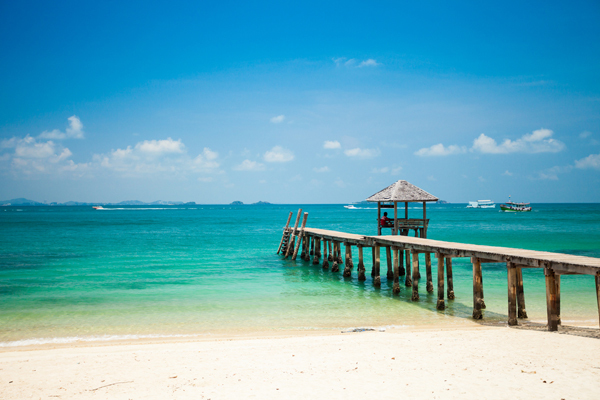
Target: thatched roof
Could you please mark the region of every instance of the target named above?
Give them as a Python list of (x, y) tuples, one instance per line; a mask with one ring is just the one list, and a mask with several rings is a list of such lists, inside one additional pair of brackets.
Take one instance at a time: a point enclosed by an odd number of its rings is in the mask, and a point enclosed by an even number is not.
[(404, 180), (400, 180), (366, 199), (371, 202), (417, 202), (438, 201), (438, 198)]

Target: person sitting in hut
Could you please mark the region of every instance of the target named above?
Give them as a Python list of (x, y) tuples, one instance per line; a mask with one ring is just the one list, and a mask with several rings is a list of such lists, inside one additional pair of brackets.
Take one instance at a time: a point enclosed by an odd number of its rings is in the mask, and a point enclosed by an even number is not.
[(389, 227), (393, 226), (393, 221), (387, 217), (387, 212), (384, 212), (383, 216), (380, 220), (380, 226), (383, 227)]

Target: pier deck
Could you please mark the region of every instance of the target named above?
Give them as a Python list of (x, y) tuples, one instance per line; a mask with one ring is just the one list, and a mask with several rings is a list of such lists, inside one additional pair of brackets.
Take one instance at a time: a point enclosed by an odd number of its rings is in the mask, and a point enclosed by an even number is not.
[(448, 285), (447, 299), (454, 299), (452, 268), (452, 258), (461, 257), (469, 257), (473, 265), (473, 318), (481, 319), (484, 306), (481, 263), (506, 263), (508, 275), (508, 325), (517, 325), (517, 318), (527, 318), (523, 285), (522, 268), (543, 268), (545, 277), (548, 323), (548, 329), (554, 332), (561, 323), (560, 312), (560, 275), (594, 275), (600, 319), (600, 258), (522, 249), (442, 241), (423, 238), (397, 235), (372, 236), (306, 227), (307, 212), (305, 213), (301, 228), (298, 227), (301, 211), (300, 209), (294, 228), (289, 227), (290, 216), (284, 230), (280, 247), (286, 257), (291, 255), (293, 260), (302, 246), (302, 259), (318, 264), (323, 247), (323, 269), (329, 268), (329, 262), (333, 262), (332, 272), (336, 272), (343, 261), (341, 257), (341, 243), (345, 245), (346, 251), (344, 276), (351, 276), (353, 267), (352, 254), (352, 246), (356, 246), (359, 252), (358, 279), (365, 280), (365, 269), (363, 259), (363, 248), (367, 247), (372, 248), (372, 273), (374, 286), (380, 286), (380, 248), (385, 248), (388, 269), (386, 278), (394, 280), (393, 293), (399, 293), (399, 276), (406, 276), (405, 285), (413, 290), (412, 300), (419, 301), (419, 254), (424, 252), (426, 268), (427, 292), (433, 292), (433, 286), (431, 268), (431, 254), (434, 254), (438, 262), (438, 272), (437, 281), (438, 297), (437, 308), (441, 310), (445, 309), (444, 282), (446, 276)]

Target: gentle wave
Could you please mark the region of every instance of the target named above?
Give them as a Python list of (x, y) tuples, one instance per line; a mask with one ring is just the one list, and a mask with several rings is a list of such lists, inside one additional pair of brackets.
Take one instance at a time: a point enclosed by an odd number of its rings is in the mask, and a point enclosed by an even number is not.
[[(199, 334), (174, 334), (170, 335), (150, 334), (148, 335), (105, 335), (99, 336), (77, 337), (79, 336), (71, 337), (43, 338), (37, 338), (6, 342), (0, 342), (0, 347), (15, 347), (50, 344), (65, 344), (79, 342), (99, 342), (125, 340), (148, 339), (173, 338), (203, 336)], [(207, 336), (211, 334), (203, 334)]]

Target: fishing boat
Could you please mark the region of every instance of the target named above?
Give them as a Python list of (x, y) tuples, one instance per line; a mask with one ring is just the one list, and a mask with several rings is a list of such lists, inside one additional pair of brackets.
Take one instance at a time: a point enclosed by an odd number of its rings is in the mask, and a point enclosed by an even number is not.
[[(507, 212), (527, 212), (532, 210), (532, 208), (529, 203), (519, 203), (513, 202), (509, 200), (506, 204), (501, 204), (500, 207), (501, 210)], [(510, 195), (509, 198), (510, 200)]]
[(469, 203), (466, 208), (495, 208), (495, 206), (496, 206), (494, 202), (490, 200), (480, 200), (476, 201), (469, 201)]
[(105, 209), (101, 206), (93, 206), (93, 209), (100, 210)]

